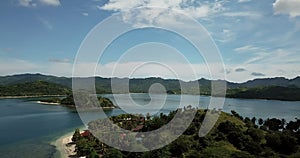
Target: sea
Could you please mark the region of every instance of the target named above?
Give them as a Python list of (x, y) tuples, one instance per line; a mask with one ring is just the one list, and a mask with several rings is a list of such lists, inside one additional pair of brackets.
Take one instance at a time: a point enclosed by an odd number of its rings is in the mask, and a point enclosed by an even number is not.
[[(84, 112), (79, 115), (75, 109), (57, 105), (53, 105), (41, 104), (36, 101), (42, 98), (0, 99), (0, 158), (13, 158), (15, 157), (30, 158), (36, 157), (41, 158), (50, 158), (57, 157), (57, 151), (54, 145), (51, 143), (63, 135), (71, 132), (78, 128), (84, 127), (88, 120), (92, 120), (125, 113), (142, 114), (150, 113), (152, 115), (157, 115), (160, 113), (167, 113), (178, 108), (182, 108), (189, 105), (199, 108), (204, 109), (208, 108), (212, 98), (208, 96), (182, 95), (169, 95), (133, 93), (131, 94), (101, 94), (101, 96), (111, 99), (119, 108), (106, 111), (104, 114), (100, 115), (96, 112)], [(288, 121), (300, 118), (300, 101), (294, 101), (263, 100), (259, 99), (246, 99), (226, 98), (224, 104), (218, 106), (222, 111), (230, 113), (231, 109), (237, 112), (243, 117), (269, 118), (275, 118), (284, 119)]]

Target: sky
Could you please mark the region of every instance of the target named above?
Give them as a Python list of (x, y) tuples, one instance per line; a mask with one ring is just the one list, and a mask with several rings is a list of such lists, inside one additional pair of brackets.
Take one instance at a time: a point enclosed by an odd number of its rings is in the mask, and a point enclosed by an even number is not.
[[(101, 27), (107, 32), (104, 36), (98, 35), (99, 39), (109, 37), (116, 29), (121, 28), (128, 24), (132, 25), (135, 29), (121, 35), (111, 42), (102, 53), (102, 57), (91, 57), (97, 60), (97, 67), (93, 70), (95, 75), (105, 77), (148, 77), (152, 76), (166, 78), (179, 78), (185, 80), (204, 77), (210, 79), (219, 79), (210, 74), (217, 72), (228, 81), (241, 82), (257, 78), (279, 77), (293, 78), (300, 75), (300, 0), (209, 0), (203, 1), (193, 0), (73, 0), (1, 0), (0, 11), (0, 76), (25, 73), (39, 73), (60, 76), (72, 76), (73, 66), (74, 61), (78, 60), (78, 50), (90, 31), (114, 15), (120, 15), (124, 25), (109, 24), (107, 28)], [(202, 38), (195, 33), (195, 26), (185, 21), (189, 18), (196, 20), (207, 32), (219, 51), (222, 63), (211, 63), (212, 67), (208, 66), (204, 53), (198, 50), (191, 41)], [(174, 32), (164, 29), (150, 27), (158, 25), (175, 28), (190, 35), (188, 39), (183, 37), (178, 32)], [(79, 72), (81, 76), (89, 75), (89, 69), (96, 63), (87, 61)], [(220, 69), (223, 65), (225, 69)]]

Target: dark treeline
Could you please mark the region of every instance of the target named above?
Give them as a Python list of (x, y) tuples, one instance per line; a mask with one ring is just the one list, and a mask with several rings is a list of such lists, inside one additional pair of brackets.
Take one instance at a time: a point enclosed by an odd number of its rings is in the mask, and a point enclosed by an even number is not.
[(47, 82), (45, 81), (36, 81), (32, 82), (21, 83), (17, 84), (1, 86), (0, 84), (0, 96), (30, 96), (49, 95), (65, 95), (70, 93), (71, 91), (70, 89), (61, 85)]
[[(296, 101), (300, 101), (300, 88), (293, 86), (284, 87), (280, 86), (255, 86), (257, 87), (246, 88), (248, 87), (228, 88), (227, 90), (226, 97), (235, 98), (258, 99), (270, 99), (277, 100)], [(0, 96), (27, 96), (50, 95), (67, 95), (71, 93), (71, 89), (67, 87), (54, 83), (39, 80), (37, 81), (29, 82), (13, 84), (5, 85), (0, 85)], [(166, 80), (159, 78), (149, 78), (147, 79), (138, 79), (130, 80), (129, 84), (129, 92), (134, 93), (148, 93), (150, 88), (152, 84), (158, 83), (162, 84), (166, 88), (166, 93), (171, 94), (181, 94), (180, 83), (178, 80)], [(193, 83), (189, 84), (188, 82), (184, 84), (187, 90), (184, 94), (190, 94), (211, 95), (210, 86), (210, 81), (201, 79), (201, 83), (199, 80), (199, 88), (195, 88)], [(97, 94), (112, 93), (111, 88), (110, 81), (103, 79), (99, 79), (104, 81), (103, 82), (97, 81), (95, 86)], [(127, 93), (128, 91), (122, 91), (120, 87), (118, 90), (117, 88), (117, 93)]]
[[(203, 157), (213, 157), (217, 158), (232, 157), (239, 158), (244, 157), (248, 158), (265, 157), (300, 157), (300, 120), (298, 119), (288, 122), (283, 119), (278, 119), (274, 118), (265, 120), (256, 118), (244, 118), (234, 111), (230, 114), (224, 113), (222, 112), (216, 124), (209, 134), (204, 137), (199, 137), (198, 132), (206, 112), (213, 112), (215, 111), (197, 110), (196, 114), (194, 119), (186, 131), (177, 139), (165, 147), (152, 151), (136, 153), (117, 150), (102, 143), (91, 134), (85, 136), (81, 136), (78, 129), (74, 132), (73, 140), (76, 145), (77, 156), (98, 157), (107, 157), (126, 158), (137, 157), (141, 158), (160, 157), (195, 157), (199, 158)], [(158, 116), (150, 117), (150, 115), (145, 116), (125, 114), (117, 116), (112, 116), (110, 119), (121, 127), (128, 130), (135, 130), (143, 132), (155, 130), (169, 122), (174, 116), (176, 112), (175, 110), (167, 115), (161, 114)], [(89, 124), (89, 128), (94, 126), (98, 123), (94, 121)], [(115, 137), (112, 139), (124, 139), (124, 137)], [(147, 141), (147, 137), (140, 140), (143, 141)], [(124, 118), (132, 118), (129, 120)]]
[(228, 89), (227, 92), (226, 97), (235, 98), (255, 99), (265, 99), (274, 100), (293, 101), (300, 101), (300, 88), (294, 87), (289, 87), (271, 86), (265, 87), (259, 86), (261, 87), (246, 88), (242, 88)]
[[(50, 97), (39, 99), (39, 101), (51, 103), (57, 103), (63, 105), (65, 105), (69, 107), (75, 107), (75, 104), (73, 94), (68, 94), (67, 96), (62, 98), (54, 97)], [(109, 98), (98, 96), (97, 98), (99, 102), (99, 104), (101, 107), (110, 108), (115, 108), (118, 106), (115, 106), (111, 100)]]

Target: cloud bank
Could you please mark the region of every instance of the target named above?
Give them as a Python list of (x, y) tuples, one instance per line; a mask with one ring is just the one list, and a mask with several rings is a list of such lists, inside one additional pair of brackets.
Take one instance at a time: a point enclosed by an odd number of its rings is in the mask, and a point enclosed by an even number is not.
[(273, 6), (275, 14), (287, 14), (291, 17), (295, 17), (300, 16), (300, 1), (298, 0), (276, 0), (273, 4)]

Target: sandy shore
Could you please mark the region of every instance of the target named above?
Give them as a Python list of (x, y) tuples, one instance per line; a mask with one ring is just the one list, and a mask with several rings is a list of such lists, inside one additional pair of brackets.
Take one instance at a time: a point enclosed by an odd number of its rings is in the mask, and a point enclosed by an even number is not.
[(59, 154), (60, 157), (63, 158), (67, 158), (74, 157), (75, 154), (76, 156), (75, 148), (75, 144), (70, 145), (69, 143), (73, 142), (72, 141), (72, 137), (74, 132), (71, 132), (59, 138), (55, 141), (50, 144), (55, 145), (57, 150), (58, 150)]
[(60, 103), (53, 103), (49, 102), (37, 101), (38, 104), (42, 104), (51, 105), (60, 105)]
[(61, 97), (66, 95), (33, 95), (31, 96), (0, 96), (0, 99), (12, 99), (25, 98), (29, 98), (44, 97)]

